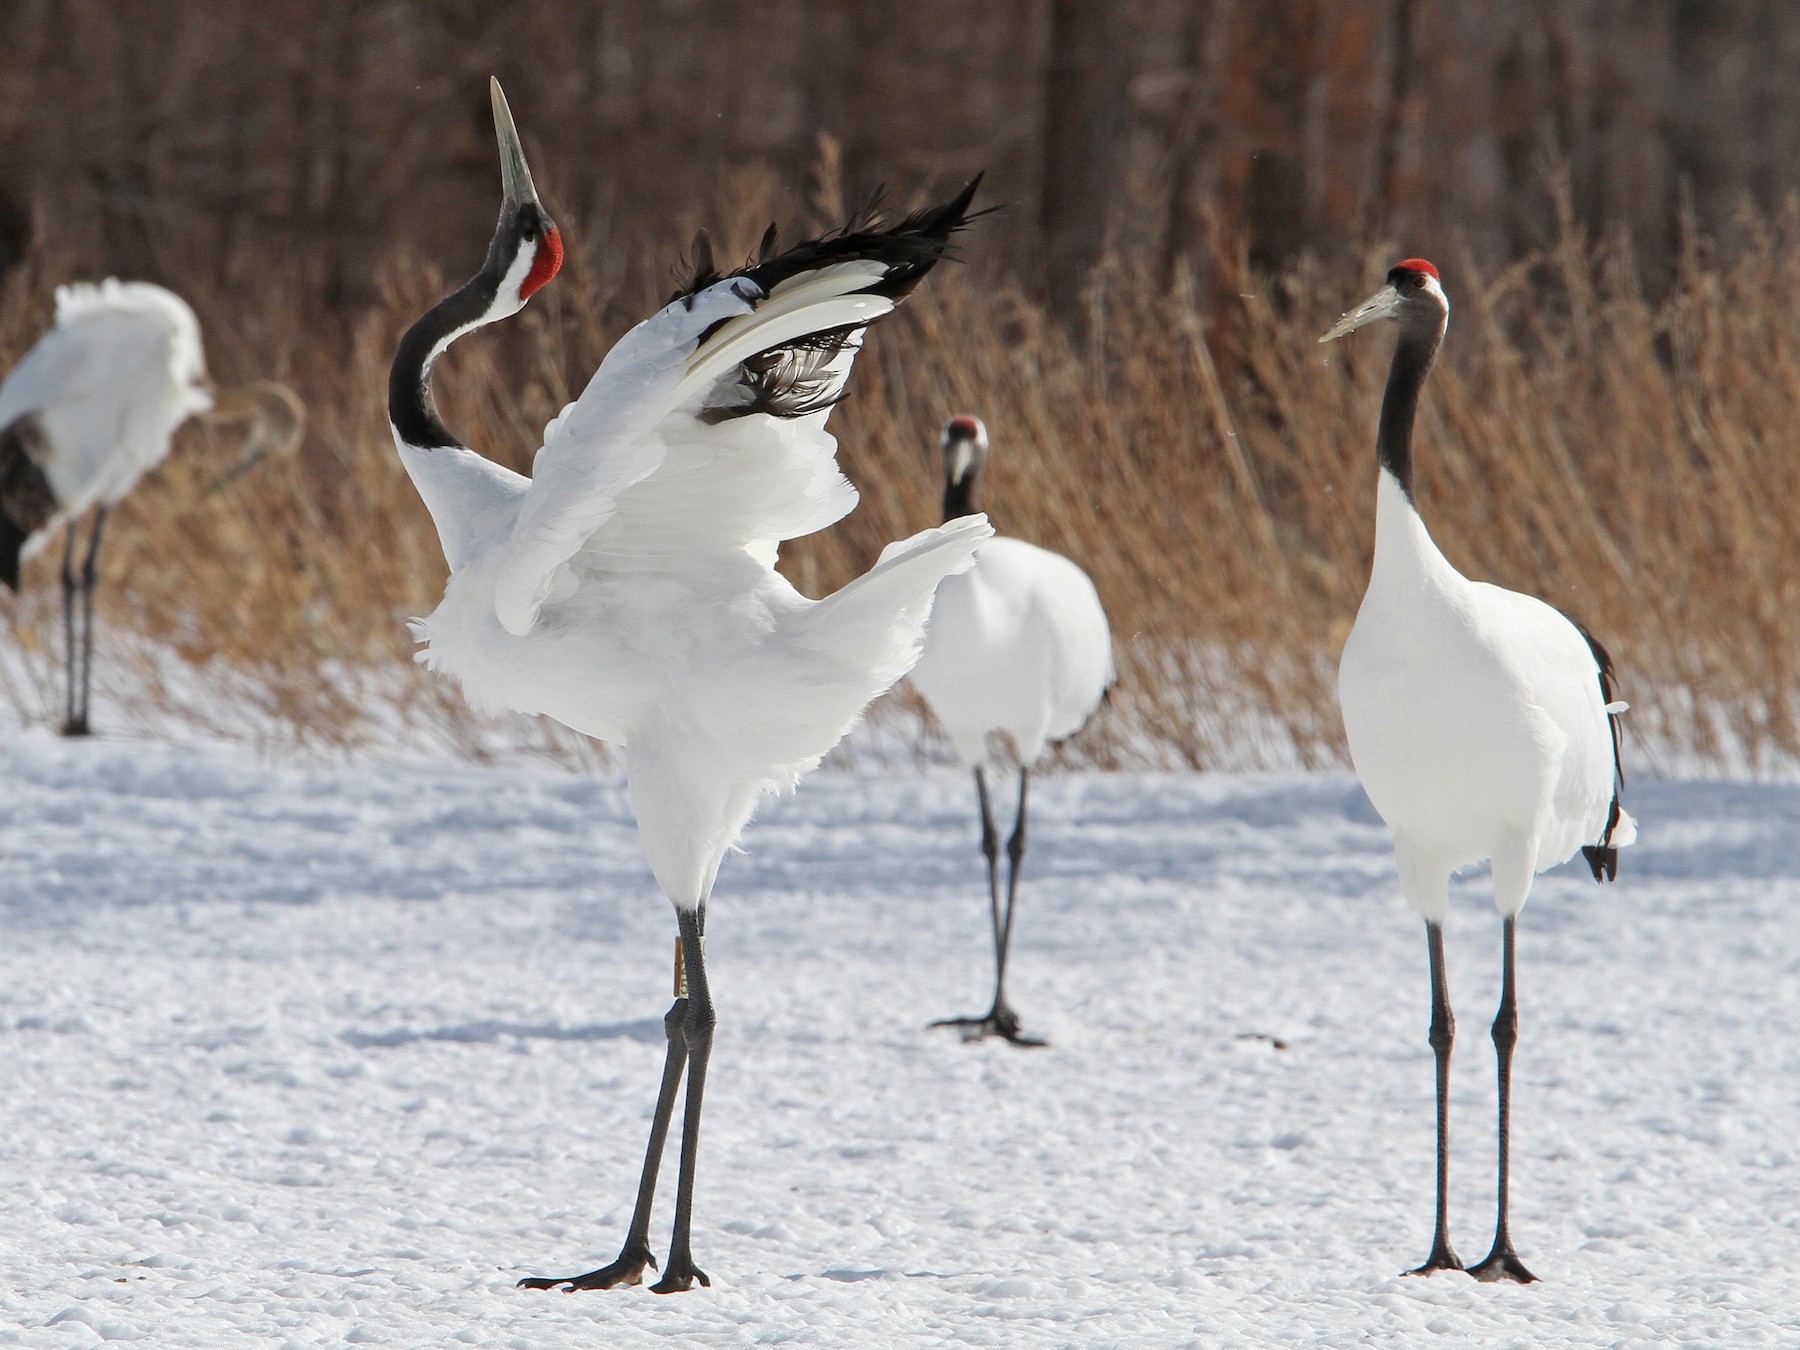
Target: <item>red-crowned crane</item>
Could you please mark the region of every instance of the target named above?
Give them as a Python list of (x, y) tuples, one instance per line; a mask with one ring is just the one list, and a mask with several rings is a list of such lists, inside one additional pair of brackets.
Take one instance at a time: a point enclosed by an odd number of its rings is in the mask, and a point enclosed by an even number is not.
[[(968, 1041), (995, 1034), (1017, 1045), (1038, 1046), (1045, 1042), (1021, 1035), (1019, 1019), (1004, 991), (1020, 871), (1026, 847), (1027, 794), (1030, 771), (1050, 743), (1075, 734), (1098, 709), (1115, 677), (1107, 618), (1091, 579), (1066, 557), (1016, 539), (998, 536), (981, 546), (974, 567), (942, 584), (926, 630), (925, 651), (910, 675), (963, 762), (972, 766), (982, 821), (981, 847), (987, 863), (996, 976), (992, 1007), (982, 1016), (943, 1019), (932, 1025), (959, 1027)], [(945, 424), (941, 445), (945, 478), (943, 518), (950, 521), (972, 514), (989, 450), (988, 432), (979, 418), (958, 415)], [(992, 737), (1004, 737), (1020, 771), (1015, 823), (1007, 847), (1009, 865), (1004, 911), (1000, 900), (997, 829), (992, 813), (985, 770), (994, 765)]]
[[(256, 423), (236, 473), (273, 449), (284, 453), (299, 444), (304, 412), (291, 390), (267, 380), (218, 394), (206, 375), (198, 321), (185, 300), (159, 285), (108, 279), (100, 283), (70, 283), (56, 289), (54, 324), (0, 383), (0, 581), (17, 590), (20, 567), (60, 528), (67, 529), (62, 573), (66, 667), (65, 736), (89, 735), (94, 592), (102, 533), (109, 511), (169, 453), (176, 429), (191, 416), (209, 414), (220, 421), (248, 417)], [(90, 506), (96, 509), (84, 563), (76, 570), (77, 523)]]
[(1539, 599), (1462, 577), (1437, 549), (1413, 501), (1412, 430), (1419, 398), (1446, 329), (1449, 307), (1436, 267), (1420, 258), (1393, 266), (1382, 289), (1335, 324), (1319, 341), (1331, 341), (1377, 320), (1393, 321), (1399, 331), (1379, 420), (1376, 534), (1371, 579), (1340, 661), (1339, 696), (1352, 762), (1373, 805), (1392, 829), (1402, 893), (1427, 926), (1432, 994), (1430, 1036), (1436, 1062), (1437, 1122), (1436, 1224), (1431, 1254), (1413, 1274), (1463, 1268), (1447, 1234), (1447, 1091), (1453, 1033), (1442, 942), (1450, 876), (1460, 867), (1491, 858), (1495, 904), (1503, 918), (1501, 1003), (1491, 1031), (1498, 1058), (1498, 1192), (1496, 1232), (1491, 1252), (1470, 1272), (1483, 1281), (1535, 1279), (1514, 1251), (1508, 1224), (1511, 1062), (1517, 1035), (1514, 928), (1537, 873), (1582, 852), (1597, 881), (1616, 876), (1617, 850), (1635, 840), (1635, 822), (1621, 809), (1620, 728), (1612, 664), (1604, 648), (1580, 626)]
[(408, 330), (392, 365), (388, 412), (401, 459), (434, 519), (450, 572), (442, 604), (416, 627), (428, 666), (457, 678), (473, 707), (548, 715), (577, 731), (622, 746), (631, 800), (650, 867), (677, 914), (676, 999), (666, 1016), (667, 1056), (633, 1215), (619, 1258), (582, 1276), (521, 1280), (523, 1287), (596, 1289), (636, 1283), (654, 1261), (648, 1235), (658, 1168), (685, 1066), (686, 1094), (673, 1236), (656, 1292), (709, 1283), (691, 1256), (691, 1215), (704, 1086), (716, 1019), (703, 954), (707, 904), (719, 866), (763, 795), (792, 789), (880, 695), (912, 667), (937, 583), (968, 566), (990, 529), (982, 517), (967, 518), (890, 545), (870, 572), (821, 602), (806, 599), (774, 570), (779, 542), (825, 528), (855, 507), (856, 492), (838, 470), (825, 419), (843, 392), (865, 328), (892, 310), (948, 251), (950, 236), (968, 220), (975, 182), (948, 203), (885, 226), (868, 218), (779, 254), (770, 231), (758, 262), (721, 277), (700, 245), (691, 284), (612, 347), (581, 397), (548, 426), (528, 479), (463, 447), (441, 422), (431, 392), (432, 363), (462, 334), (516, 313), (560, 268), (562, 236), (539, 200), (498, 82), (490, 87), (502, 166), (504, 202), (484, 267)]

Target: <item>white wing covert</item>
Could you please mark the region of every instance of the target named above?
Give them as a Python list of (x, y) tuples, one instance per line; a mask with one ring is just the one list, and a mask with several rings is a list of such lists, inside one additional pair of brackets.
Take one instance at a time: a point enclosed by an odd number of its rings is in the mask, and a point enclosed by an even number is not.
[(735, 281), (717, 286), (685, 303), (677, 301), (632, 329), (607, 355), (580, 397), (546, 427), (544, 443), (534, 459), (533, 475), (495, 579), (496, 615), (509, 632), (520, 635), (530, 632), (564, 565), (616, 511), (620, 492), (655, 472), (664, 459), (665, 444), (652, 432), (672, 410), (692, 352), (708, 329), (752, 308), (749, 300)]

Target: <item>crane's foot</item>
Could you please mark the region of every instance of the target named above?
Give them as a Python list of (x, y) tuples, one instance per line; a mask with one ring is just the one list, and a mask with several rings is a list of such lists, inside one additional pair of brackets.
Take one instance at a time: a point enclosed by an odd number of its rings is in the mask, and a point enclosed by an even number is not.
[(60, 729), (60, 733), (66, 737), (86, 737), (92, 734), (87, 717), (78, 717), (66, 720)]
[(1427, 1276), (1443, 1271), (1463, 1271), (1466, 1267), (1447, 1242), (1441, 1240), (1436, 1243), (1426, 1262), (1420, 1266), (1404, 1272), (1405, 1275)]
[(663, 1294), (689, 1291), (697, 1281), (703, 1287), (710, 1287), (710, 1278), (693, 1263), (691, 1256), (672, 1254), (661, 1278), (651, 1287), (652, 1292)]
[(1047, 1047), (1047, 1041), (1022, 1034), (1018, 1015), (1007, 1005), (998, 1005), (982, 1016), (939, 1019), (929, 1024), (929, 1028), (952, 1027), (959, 1030), (965, 1043), (976, 1042), (991, 1036), (1003, 1039), (1014, 1045), (1026, 1048)]
[(543, 1277), (530, 1277), (519, 1280), (516, 1288), (546, 1290), (562, 1287), (568, 1292), (638, 1285), (642, 1282), (644, 1267), (656, 1268), (657, 1262), (647, 1246), (628, 1246), (615, 1261), (604, 1267), (580, 1276), (551, 1278)]
[(1477, 1265), (1468, 1271), (1473, 1277), (1483, 1282), (1513, 1282), (1523, 1284), (1537, 1282), (1537, 1277), (1532, 1274), (1513, 1251), (1508, 1247), (1504, 1249), (1498, 1248)]

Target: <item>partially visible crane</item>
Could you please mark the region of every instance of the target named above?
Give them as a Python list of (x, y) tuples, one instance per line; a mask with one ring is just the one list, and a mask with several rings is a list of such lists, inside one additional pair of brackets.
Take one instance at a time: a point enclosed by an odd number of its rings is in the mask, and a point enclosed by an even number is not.
[[(110, 510), (169, 453), (176, 428), (196, 414), (223, 421), (249, 419), (253, 426), (232, 478), (266, 455), (291, 452), (304, 432), (304, 409), (292, 391), (273, 381), (257, 381), (236, 390), (218, 392), (206, 375), (198, 321), (184, 300), (157, 284), (111, 280), (66, 284), (56, 291), (55, 323), (0, 383), (0, 581), (17, 590), (21, 563), (38, 552), (59, 528), (67, 531), (63, 567), (66, 700), (62, 734), (83, 737), (91, 732), (89, 709), (93, 638), (93, 599), (103, 530)], [(84, 562), (76, 569), (78, 521), (91, 506), (95, 511)]]
[[(1020, 1046), (1039, 1046), (1045, 1042), (1021, 1034), (1019, 1018), (1006, 999), (1005, 984), (1019, 878), (1026, 847), (1027, 794), (1030, 772), (1049, 744), (1074, 734), (1094, 715), (1115, 678), (1109, 626), (1093, 581), (1068, 558), (1020, 540), (1001, 536), (982, 544), (973, 567), (941, 585), (927, 628), (924, 653), (910, 675), (963, 762), (972, 766), (982, 820), (981, 847), (987, 863), (996, 974), (992, 1006), (981, 1016), (944, 1019), (932, 1025), (959, 1027), (968, 1041), (996, 1035)], [(942, 431), (945, 521), (972, 515), (989, 452), (988, 431), (979, 417), (953, 416)], [(1005, 754), (1016, 758), (1020, 779), (1015, 823), (1007, 845), (1009, 866), (1004, 912), (1000, 903), (997, 830), (992, 813), (985, 770), (995, 766), (992, 738), (999, 735), (1009, 743)]]

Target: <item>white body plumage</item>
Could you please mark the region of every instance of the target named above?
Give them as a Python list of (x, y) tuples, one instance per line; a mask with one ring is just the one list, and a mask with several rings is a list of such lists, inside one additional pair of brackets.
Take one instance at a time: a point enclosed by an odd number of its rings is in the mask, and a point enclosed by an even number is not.
[(973, 567), (941, 585), (926, 632), (924, 651), (910, 677), (966, 764), (990, 763), (990, 737), (998, 733), (1009, 739), (1021, 765), (1031, 766), (1050, 743), (1074, 734), (1094, 713), (1114, 676), (1109, 627), (1098, 595), (1088, 574), (1066, 557), (1013, 538), (997, 537), (982, 545)]
[[(1394, 832), (1403, 892), (1422, 917), (1441, 923), (1447, 908), (1449, 875), (1458, 867), (1492, 858), (1496, 905), (1503, 914), (1516, 914), (1525, 902), (1532, 876), (1604, 838), (1614, 798), (1614, 750), (1597, 660), (1580, 630), (1554, 608), (1532, 597), (1463, 577), (1441, 554), (1400, 485), (1385, 470), (1380, 473), (1375, 554), (1371, 580), (1340, 661), (1339, 696), (1352, 759), (1370, 799)], [(1630, 816), (1621, 813), (1610, 843), (1625, 846), (1636, 836)]]
[(48, 458), (39, 465), (56, 501), (55, 515), (31, 534), (21, 553), (30, 557), (59, 526), (95, 504), (112, 506), (169, 453), (174, 432), (184, 420), (211, 407), (198, 322), (184, 300), (156, 284), (108, 279), (100, 284), (73, 283), (57, 288), (55, 324), (0, 384), (0, 429), (27, 417), (35, 419)]

